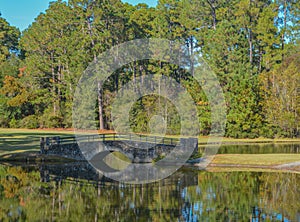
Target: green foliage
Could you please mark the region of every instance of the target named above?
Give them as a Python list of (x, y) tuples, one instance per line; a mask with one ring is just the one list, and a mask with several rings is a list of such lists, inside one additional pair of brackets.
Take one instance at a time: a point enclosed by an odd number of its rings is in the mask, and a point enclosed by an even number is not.
[[(130, 115), (130, 121), (131, 127), (134, 132), (144, 132), (157, 134), (165, 132), (167, 134), (180, 135), (180, 118), (175, 106), (171, 102), (166, 99), (159, 96), (153, 95), (149, 96), (145, 96), (138, 100), (134, 105), (131, 110)], [(151, 127), (151, 121), (155, 121), (155, 117), (158, 117), (157, 122), (153, 122)]]
[(299, 87), (300, 71), (299, 54), (296, 54), (289, 57), (277, 68), (269, 72), (263, 73), (260, 78), (261, 78), (262, 92), (265, 99), (264, 108), (267, 120), (272, 125), (282, 130), (278, 132), (278, 136), (287, 136), (292, 137), (299, 134), (300, 110), (299, 103), (300, 105)]
[(9, 121), (9, 127), (12, 128), (19, 128), (20, 126), (20, 122), (19, 124), (20, 120), (15, 120), (17, 119), (13, 118)]
[[(156, 8), (151, 8), (144, 4), (132, 5), (116, 0), (102, 1), (71, 0), (51, 2), (45, 13), (41, 13), (31, 25), (20, 35), (19, 30), (9, 24), (4, 18), (0, 18), (0, 127), (72, 127), (72, 108), (75, 89), (81, 75), (91, 61), (97, 61), (97, 55), (118, 44), (138, 38), (165, 38), (182, 42), (189, 56), (200, 55), (217, 75), (225, 95), (227, 112), (226, 136), (238, 138), (253, 138), (261, 136), (271, 137), (286, 136), (299, 136), (299, 90), (299, 61), (295, 58), (299, 56), (299, 33), (300, 4), (295, 1), (280, 0), (276, 1), (249, 0), (214, 1), (160, 0)], [(129, 81), (134, 82), (135, 87), (149, 74), (160, 74), (170, 77), (185, 86), (196, 104), (201, 134), (208, 135), (211, 130), (211, 109), (208, 99), (200, 85), (193, 78), (195, 71), (199, 71), (193, 62), (185, 65), (191, 68), (188, 72), (182, 67), (160, 61), (146, 60), (129, 63), (112, 74), (103, 84), (103, 89), (95, 94), (95, 107), (87, 107), (84, 97), (74, 119), (90, 119), (83, 128), (90, 128), (97, 125), (101, 128), (113, 128), (111, 110), (116, 94)], [(136, 132), (150, 132), (149, 124), (153, 115), (162, 116), (167, 124), (166, 133), (171, 134), (179, 134), (181, 126), (178, 111), (170, 102), (158, 97), (146, 97), (134, 103), (130, 115), (130, 127)], [(184, 105), (187, 116), (190, 110)], [(98, 81), (91, 79), (91, 85)]]
[(19, 125), (26, 128), (31, 129), (39, 128), (39, 121), (37, 116), (33, 115), (30, 115), (25, 117), (21, 120), (20, 121)]
[(40, 126), (44, 128), (58, 128), (63, 126), (62, 117), (60, 116), (48, 114), (45, 114), (40, 117)]
[(0, 64), (10, 57), (12, 51), (16, 51), (18, 48), (18, 41), (20, 36), (20, 32), (16, 27), (12, 26), (9, 25), (9, 24), (4, 18), (0, 17)]

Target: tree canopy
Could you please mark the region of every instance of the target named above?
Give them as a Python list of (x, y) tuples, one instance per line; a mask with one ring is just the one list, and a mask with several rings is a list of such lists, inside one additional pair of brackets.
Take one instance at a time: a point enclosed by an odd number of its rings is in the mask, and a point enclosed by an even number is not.
[[(201, 1), (197, 0), (160, 0), (156, 7), (149, 7), (145, 4), (132, 5), (116, 0), (70, 0), (66, 2), (60, 0), (51, 2), (45, 13), (41, 13), (29, 27), (21, 34), (18, 29), (10, 25), (4, 18), (0, 18), (0, 127), (72, 127), (72, 105), (74, 94), (78, 80), (90, 62), (97, 60), (97, 55), (114, 46), (138, 38), (162, 38), (181, 41), (189, 53), (200, 55), (217, 75), (225, 94), (227, 110), (226, 136), (239, 138), (244, 137), (252, 138), (262, 136), (270, 137), (283, 136), (294, 137), (300, 135), (300, 99), (299, 95), (300, 81), (299, 45), (300, 3), (295, 0), (278, 0), (274, 1), (260, 0)], [(142, 79), (146, 75), (159, 73), (173, 78), (185, 86), (195, 101), (198, 111), (201, 134), (207, 135), (211, 128), (210, 104), (204, 92), (193, 78), (193, 73), (171, 64), (149, 60), (131, 62), (111, 75), (107, 81), (99, 83), (98, 99), (95, 103), (96, 123), (100, 128), (112, 129), (111, 105), (117, 91), (130, 80)], [(179, 132), (179, 117), (175, 107), (163, 98), (153, 96), (140, 98), (131, 109), (131, 126), (135, 132), (149, 132), (150, 119), (155, 115), (163, 116), (168, 126), (167, 133), (174, 134)]]

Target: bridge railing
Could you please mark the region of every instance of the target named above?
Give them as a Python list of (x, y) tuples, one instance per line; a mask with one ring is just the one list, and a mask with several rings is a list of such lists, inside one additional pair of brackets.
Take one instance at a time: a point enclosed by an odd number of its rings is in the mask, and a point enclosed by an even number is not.
[(49, 146), (57, 144), (71, 144), (79, 142), (90, 142), (103, 141), (101, 142), (110, 141), (121, 141), (140, 142), (169, 145), (176, 145), (180, 142), (180, 138), (169, 137), (165, 137), (149, 135), (139, 134), (124, 134), (120, 133), (116, 134), (112, 133), (114, 134), (106, 134), (82, 135), (63, 137), (55, 136), (57, 137), (43, 137), (40, 142), (46, 145), (47, 146)]
[(139, 134), (115, 134), (115, 138), (114, 140), (126, 141), (139, 142), (143, 142), (157, 144), (171, 145), (175, 145), (179, 142), (179, 138), (169, 137), (165, 137), (149, 135)]

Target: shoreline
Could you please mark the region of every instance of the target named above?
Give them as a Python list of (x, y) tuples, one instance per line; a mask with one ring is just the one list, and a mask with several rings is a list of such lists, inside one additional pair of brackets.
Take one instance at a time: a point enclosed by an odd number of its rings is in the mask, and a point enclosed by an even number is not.
[[(263, 172), (261, 171), (274, 172), (281, 172), (300, 173), (300, 159), (292, 162), (288, 161), (283, 163), (279, 161), (276, 163), (268, 164), (256, 163), (258, 164), (236, 163), (219, 163), (213, 160), (205, 169), (199, 167), (201, 164), (201, 158), (189, 160), (183, 167), (193, 168), (196, 170), (205, 170), (211, 172), (222, 172), (245, 171), (256, 171)], [(5, 154), (0, 156), (0, 164), (24, 165), (28, 165), (32, 164), (36, 165), (43, 164), (56, 164), (86, 162), (88, 161), (81, 161), (70, 159), (55, 155), (47, 155), (41, 154), (37, 151), (26, 151), (24, 152)], [(219, 154), (215, 156), (218, 158), (221, 156), (226, 156), (226, 154)], [(261, 157), (268, 155), (269, 154), (260, 154)], [(238, 155), (243, 159), (243, 154)], [(278, 157), (282, 155), (277, 153)]]
[[(54, 163), (73, 162), (77, 160), (68, 159), (60, 156), (41, 155), (39, 151), (39, 141), (40, 137), (49, 136), (61, 136), (61, 137), (73, 135), (75, 130), (71, 128), (67, 129), (58, 129), (54, 128), (48, 129), (22, 129), (0, 128), (0, 163), (8, 162), (15, 163), (13, 162), (26, 163)], [(221, 162), (212, 161), (207, 169), (213, 169), (213, 171), (217, 171), (221, 169), (238, 170), (252, 169), (275, 170), (280, 170), (285, 169), (289, 170), (294, 169), (298, 172), (300, 171), (300, 166), (287, 167), (290, 165), (283, 166), (281, 169), (275, 167), (284, 164), (291, 164), (289, 163), (300, 161), (299, 154), (295, 154), (295, 159), (284, 160), (286, 159), (279, 160), (286, 154), (273, 154), (275, 159), (274, 161), (266, 158), (271, 154), (249, 154), (251, 159), (255, 159), (256, 157), (260, 158), (258, 162), (249, 161), (252, 164), (247, 164), (244, 159), (247, 154), (237, 154), (237, 158), (235, 161), (232, 159), (233, 155), (229, 154), (219, 154), (215, 156), (219, 159), (223, 157)], [(269, 144), (296, 144), (296, 145), (300, 144), (300, 138), (278, 138), (274, 139), (262, 138), (263, 137), (252, 139), (236, 139), (223, 137), (222, 139), (221, 146), (240, 145), (256, 145), (263, 146)], [(202, 136), (198, 138), (198, 147), (214, 146), (219, 145), (218, 143), (214, 144), (207, 144), (208, 138), (207, 136)], [(190, 161), (185, 165), (196, 167), (197, 163), (195, 159)], [(104, 131), (93, 131), (93, 133), (105, 133), (110, 134), (115, 132), (113, 131), (102, 130)], [(273, 161), (272, 165), (265, 161)], [(169, 136), (174, 138), (177, 136)], [(89, 131), (85, 133), (92, 133)]]

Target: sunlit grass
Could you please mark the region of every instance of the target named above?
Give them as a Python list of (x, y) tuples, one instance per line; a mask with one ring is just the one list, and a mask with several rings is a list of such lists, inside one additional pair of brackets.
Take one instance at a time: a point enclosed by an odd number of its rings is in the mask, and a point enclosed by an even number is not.
[(127, 168), (131, 163), (131, 161), (128, 157), (123, 154), (119, 152), (112, 152), (112, 153), (108, 155), (104, 158), (104, 162), (110, 167), (117, 170), (123, 170)]
[(223, 142), (234, 142), (251, 143), (264, 143), (262, 142), (268, 143), (285, 142), (300, 142), (300, 138), (274, 138), (276, 139), (265, 138), (261, 137), (252, 139), (246, 138), (242, 139), (228, 138), (224, 137), (223, 140)]
[(35, 130), (27, 129), (6, 129), (0, 128), (0, 154), (2, 155), (8, 153), (15, 152), (34, 151), (38, 151), (39, 149), (39, 145), (40, 137), (53, 136), (54, 136), (58, 135), (63, 137), (72, 135), (74, 132), (70, 130), (69, 131), (65, 130), (49, 130), (33, 129)]
[(20, 129), (4, 128), (0, 128), (0, 134), (16, 133), (16, 134), (20, 133), (24, 133), (28, 134), (28, 133), (32, 134), (36, 133), (41, 134), (74, 134), (74, 131), (72, 130), (65, 130), (47, 129)]
[(208, 167), (206, 170), (209, 172), (216, 172), (214, 173), (221, 172), (219, 173), (224, 172), (287, 172), (300, 174), (300, 171), (288, 170), (282, 169), (284, 170), (279, 169), (265, 168), (260, 168), (242, 167), (238, 168), (236, 167)]
[(116, 151), (111, 153), (111, 154), (115, 156), (117, 158), (128, 163), (131, 163), (131, 161), (127, 156), (120, 152)]
[(300, 161), (300, 154), (218, 154), (220, 155), (216, 155), (212, 162), (212, 164), (219, 164), (238, 165), (263, 165), (265, 166), (276, 165), (295, 162)]

